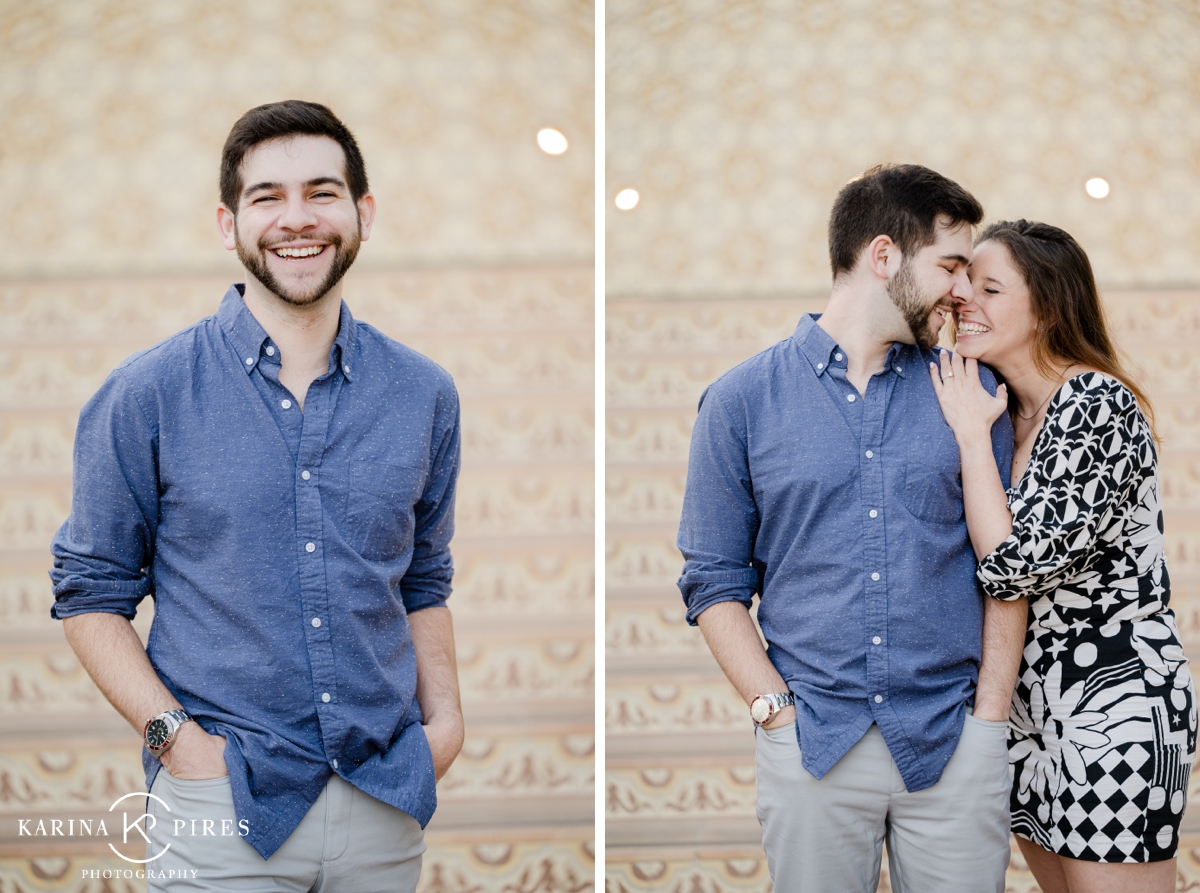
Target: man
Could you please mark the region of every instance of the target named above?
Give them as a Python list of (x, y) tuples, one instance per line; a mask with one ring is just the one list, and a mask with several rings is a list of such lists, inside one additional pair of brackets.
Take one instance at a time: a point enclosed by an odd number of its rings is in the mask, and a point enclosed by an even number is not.
[[(147, 847), (152, 890), (414, 890), (419, 873), (425, 825), (435, 809), (435, 784), (462, 747), (463, 731), (449, 609), (454, 494), (459, 460), (458, 400), (451, 378), (434, 363), (353, 318), (341, 299), (342, 279), (371, 230), (375, 209), (361, 153), (350, 131), (323, 105), (291, 100), (253, 108), (235, 124), (223, 151), (217, 221), (226, 249), (236, 251), (248, 275), (227, 291), (216, 315), (121, 364), (84, 408), (77, 428), (72, 513), (53, 541), (55, 615), (87, 671), (117, 710), (143, 735), (152, 832)], [(145, 650), (128, 621), (147, 594), (155, 598), (155, 618)]]
[[(703, 395), (693, 435), (679, 543), (686, 561), (680, 585), (689, 614), (756, 721), (757, 810), (776, 891), (875, 891), (886, 836), (892, 888), (903, 893), (1001, 891), (1009, 857), (1006, 722), (1024, 635), (1025, 611), (982, 598), (974, 584), (975, 561), (964, 518), (958, 448), (941, 415), (928, 372), (940, 328), (957, 301), (971, 294), (967, 271), (982, 207), (963, 188), (925, 167), (875, 167), (842, 188), (832, 210), (829, 236), (834, 282), (824, 314), (803, 317), (792, 336), (723, 375)], [(1012, 428), (1005, 416), (993, 429), (994, 452), (1006, 485), (1012, 453)], [(748, 610), (757, 591), (765, 651)]]

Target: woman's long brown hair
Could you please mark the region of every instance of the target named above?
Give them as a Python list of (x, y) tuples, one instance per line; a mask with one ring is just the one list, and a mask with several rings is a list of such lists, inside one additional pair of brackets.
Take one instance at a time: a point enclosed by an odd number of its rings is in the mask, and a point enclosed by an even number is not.
[(1146, 394), (1130, 373), (1108, 335), (1105, 315), (1088, 257), (1073, 237), (1059, 227), (1023, 220), (999, 221), (988, 226), (975, 242), (995, 241), (1004, 245), (1024, 278), (1030, 293), (1032, 311), (1037, 324), (1031, 352), (1035, 367), (1044, 375), (1053, 375), (1061, 363), (1092, 367), (1118, 380), (1132, 391), (1154, 434), (1154, 413)]

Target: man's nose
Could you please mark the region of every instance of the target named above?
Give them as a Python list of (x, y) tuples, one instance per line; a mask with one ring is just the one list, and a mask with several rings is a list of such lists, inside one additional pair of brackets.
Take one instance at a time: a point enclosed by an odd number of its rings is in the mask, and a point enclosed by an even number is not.
[(955, 281), (951, 291), (951, 296), (958, 304), (965, 304), (974, 300), (974, 290), (969, 278), (965, 273), (955, 277)]
[(286, 202), (279, 220), (279, 227), (291, 231), (302, 231), (316, 225), (316, 217), (306, 202), (298, 197), (293, 198), (289, 197)]

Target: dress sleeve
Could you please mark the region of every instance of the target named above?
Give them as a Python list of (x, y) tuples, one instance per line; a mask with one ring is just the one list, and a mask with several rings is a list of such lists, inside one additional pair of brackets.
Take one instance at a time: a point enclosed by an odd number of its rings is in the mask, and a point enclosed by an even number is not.
[(55, 600), (51, 613), (56, 620), (82, 613), (114, 613), (133, 619), (138, 603), (153, 591), (149, 572), (158, 520), (158, 431), (144, 411), (121, 369), (116, 370), (81, 411), (75, 439), (71, 514), (54, 537), (51, 548), (55, 565), (50, 572)]
[(1004, 600), (1048, 594), (1071, 577), (1087, 569), (1099, 554), (1095, 544), (1119, 533), (1126, 513), (1132, 508), (1132, 490), (1155, 461), (1153, 440), (1131, 392), (1118, 384), (1101, 378), (1101, 386), (1081, 384), (1046, 418), (1045, 429), (1039, 433), (1025, 476), (1007, 492), (1014, 523), (1011, 535), (979, 564), (977, 577), (987, 595)]

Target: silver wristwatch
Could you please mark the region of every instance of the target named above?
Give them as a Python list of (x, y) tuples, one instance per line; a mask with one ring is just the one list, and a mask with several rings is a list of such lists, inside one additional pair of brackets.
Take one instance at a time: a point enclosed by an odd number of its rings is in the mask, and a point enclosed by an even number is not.
[(760, 694), (751, 702), (750, 709), (751, 717), (756, 725), (763, 726), (769, 722), (783, 709), (794, 704), (794, 696), (790, 691), (785, 693), (776, 693)]
[(176, 739), (176, 733), (180, 726), (193, 720), (182, 708), (162, 713), (148, 720), (144, 728), (143, 735), (145, 746), (155, 757), (160, 758), (172, 746)]

